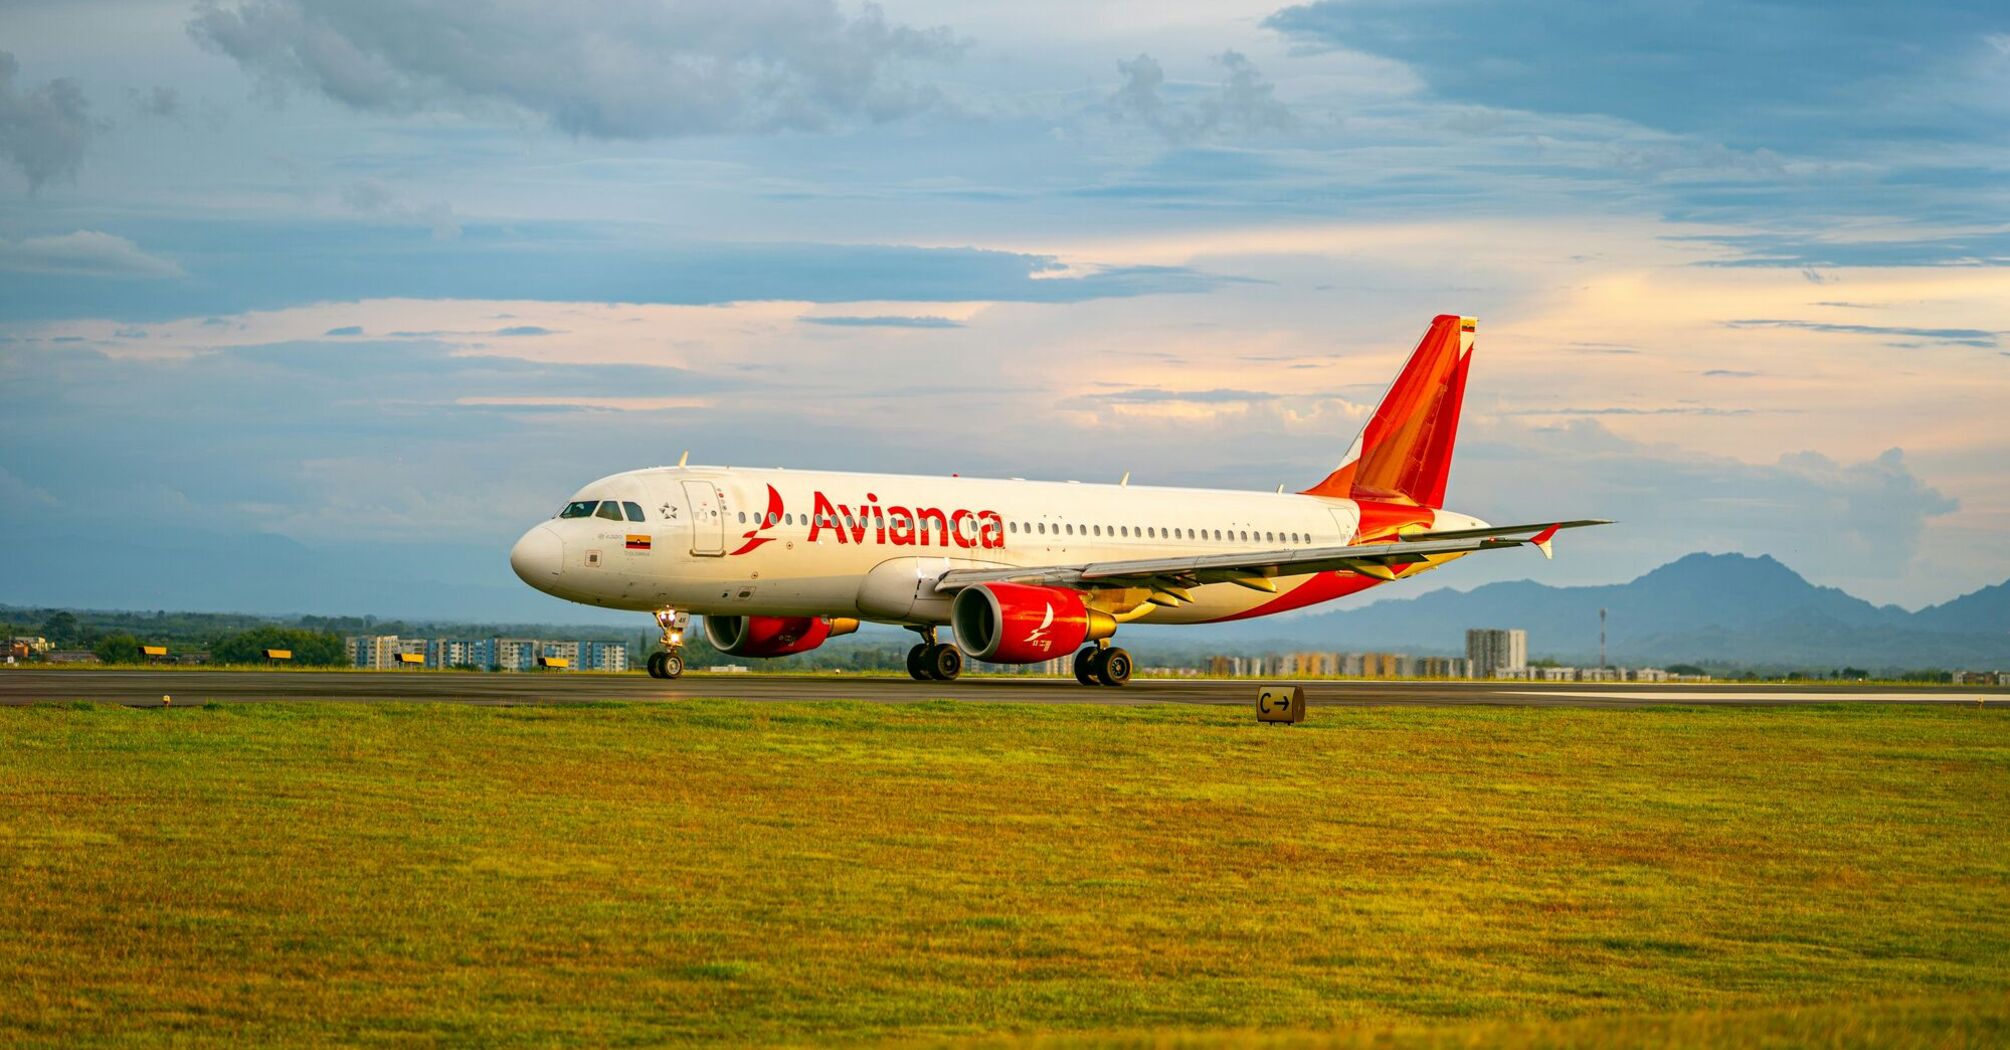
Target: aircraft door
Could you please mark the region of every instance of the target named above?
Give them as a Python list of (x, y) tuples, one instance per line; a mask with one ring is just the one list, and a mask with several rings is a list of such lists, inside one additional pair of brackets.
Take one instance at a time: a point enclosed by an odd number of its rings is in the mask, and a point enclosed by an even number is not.
[(722, 556), (724, 552), (724, 538), (725, 524), (721, 494), (715, 485), (707, 481), (684, 481), (682, 485), (688, 502), (692, 531), (692, 554), (702, 556)]

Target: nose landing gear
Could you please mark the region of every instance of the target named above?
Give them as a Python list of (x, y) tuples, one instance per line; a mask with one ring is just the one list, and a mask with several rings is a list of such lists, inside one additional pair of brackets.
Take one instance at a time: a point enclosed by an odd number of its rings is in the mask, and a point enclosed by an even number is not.
[(684, 661), (681, 653), (684, 634), (689, 624), (689, 614), (670, 609), (661, 609), (654, 614), (661, 630), (660, 642), (664, 651), (650, 655), (647, 662), (647, 670), (651, 677), (662, 679), (675, 679), (684, 672)]
[(922, 641), (910, 649), (906, 659), (908, 674), (917, 681), (952, 681), (959, 676), (963, 668), (963, 655), (953, 643), (937, 643), (934, 626), (914, 626), (910, 628), (920, 635)]

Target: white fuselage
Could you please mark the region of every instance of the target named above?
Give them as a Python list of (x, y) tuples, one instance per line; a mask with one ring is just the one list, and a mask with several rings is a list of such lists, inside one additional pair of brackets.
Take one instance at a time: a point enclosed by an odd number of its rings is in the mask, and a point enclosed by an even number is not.
[[(647, 469), (612, 475), (580, 488), (568, 509), (599, 500), (628, 505), (615, 521), (606, 502), (582, 516), (558, 516), (531, 529), (512, 551), (512, 565), (527, 582), (555, 596), (586, 604), (643, 611), (671, 608), (709, 615), (839, 616), (902, 624), (946, 624), (952, 596), (934, 593), (932, 582), (950, 568), (1023, 567), (1345, 545), (1361, 534), (1362, 507), (1351, 500), (1292, 494), (1055, 482), (691, 466)], [(1229, 582), (1196, 587), (1187, 605), (1141, 607), (1133, 617), (1156, 623), (1197, 623), (1284, 611), (1363, 589), (1376, 581), (1345, 574), (1321, 573), (1273, 579), (1274, 592)], [(1434, 528), (1459, 529), (1485, 525), (1467, 515), (1424, 510)]]

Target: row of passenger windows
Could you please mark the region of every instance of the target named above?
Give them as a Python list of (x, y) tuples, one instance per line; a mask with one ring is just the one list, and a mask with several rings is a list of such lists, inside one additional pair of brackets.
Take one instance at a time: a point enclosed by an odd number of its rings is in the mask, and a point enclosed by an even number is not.
[[(1311, 536), (1293, 531), (1284, 532), (1237, 530), (1095, 525), (1012, 521), (1006, 523), (1008, 531), (1015, 534), (1080, 536), (1208, 541), (1279, 542), (1306, 544), (1312, 542)], [(795, 525), (799, 516), (803, 525), (811, 525), (812, 515), (779, 514), (753, 515), (757, 527), (771, 527), (777, 524)], [(863, 520), (868, 526), (884, 524), (884, 514), (868, 517), (841, 516), (844, 526), (853, 527)], [(821, 528), (838, 528), (838, 518), (826, 516), (815, 523)], [(740, 523), (745, 524), (751, 519), (745, 511), (738, 514)], [(916, 520), (916, 527), (925, 530), (930, 527), (926, 520)], [(965, 518), (974, 534), (978, 527), (975, 519)]]
[(565, 519), (593, 517), (616, 521), (625, 521), (640, 522), (645, 520), (642, 508), (635, 502), (598, 501), (589, 500), (570, 502), (557, 516)]

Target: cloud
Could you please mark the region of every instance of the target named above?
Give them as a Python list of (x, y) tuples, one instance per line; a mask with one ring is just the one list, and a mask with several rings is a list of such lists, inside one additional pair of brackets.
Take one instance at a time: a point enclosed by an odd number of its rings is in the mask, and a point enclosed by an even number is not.
[[(1770, 462), (1747, 462), (1627, 439), (1586, 418), (1553, 427), (1528, 428), (1511, 421), (1481, 422), (1462, 441), (1452, 480), (1453, 506), (1481, 510), (1494, 520), (1540, 520), (1551, 515), (1611, 518), (1621, 523), (1594, 539), (1606, 558), (1602, 571), (1610, 573), (1615, 559), (1646, 569), (1693, 550), (1723, 549), (1772, 554), (1830, 582), (1866, 592), (1908, 587), (1916, 558), (1930, 554), (1921, 544), (1928, 523), (1958, 511), (1960, 503), (1914, 473), (1898, 447), (1854, 463), (1809, 450), (1787, 453)], [(1512, 575), (1525, 575), (1526, 567), (1494, 565)]]
[(1741, 319), (1723, 322), (1729, 328), (1775, 328), (1794, 329), (1827, 334), (1898, 336), (1926, 339), (1981, 348), (1992, 348), (1998, 345), (1997, 332), (1981, 329), (1951, 328), (1930, 328), (1830, 323), (1793, 320), (1761, 319)]
[(77, 83), (69, 78), (57, 78), (26, 92), (17, 91), (14, 82), (19, 63), (11, 52), (0, 51), (0, 153), (26, 176), (31, 192), (58, 176), (75, 177), (94, 129), (89, 116), (88, 103)]
[(1484, 0), (1438, 0), (1422, 7), (1407, 0), (1323, 0), (1280, 10), (1263, 23), (1305, 47), (1363, 52), (1404, 62), (1442, 99), (1556, 114), (1604, 113), (1655, 128), (1708, 135), (1735, 146), (1791, 145), (1806, 152), (1857, 152), (1864, 136), (1903, 141), (1926, 129), (1968, 141), (1993, 136), (1995, 126), (1972, 110), (1993, 105), (1986, 76), (1963, 77), (1953, 72), (1985, 55), (1984, 34), (2004, 27), (2000, 10), (1986, 3), (1949, 3), (1896, 6), (1876, 0), (1786, 0), (1765, 4), (1710, 0), (1674, 6), (1639, 0), (1559, 0), (1536, 9)]
[(361, 180), (345, 186), (341, 193), (342, 204), (357, 213), (402, 225), (416, 225), (428, 228), (437, 240), (453, 240), (463, 232), (451, 206), (444, 201), (416, 204), (405, 199), (388, 185), (378, 180)]
[(361, 325), (347, 325), (328, 329), (324, 334), (330, 337), (338, 337), (359, 336), (363, 334), (364, 330)]
[(181, 108), (179, 92), (174, 87), (156, 86), (145, 93), (136, 89), (128, 89), (127, 94), (128, 103), (134, 111), (143, 116), (166, 119), (171, 119), (179, 116)]
[(147, 254), (126, 238), (96, 231), (78, 231), (69, 234), (24, 239), (17, 242), (0, 241), (0, 270), (67, 278), (80, 277), (115, 278), (164, 278), (184, 276), (183, 269), (173, 262)]
[(1086, 404), (1105, 402), (1136, 404), (1187, 403), (1200, 404), (1224, 404), (1277, 401), (1281, 396), (1265, 392), (1225, 388), (1190, 391), (1181, 391), (1152, 388), (1134, 388), (1086, 395), (1078, 400)]
[(801, 323), (826, 326), (931, 329), (953, 329), (965, 327), (963, 323), (946, 317), (934, 316), (809, 316), (800, 319)]
[(893, 120), (941, 106), (939, 92), (903, 78), (909, 63), (953, 60), (964, 47), (946, 28), (919, 29), (890, 22), (875, 4), (847, 17), (832, 0), (699, 1), (675, 4), (590, 0), (561, 4), (513, 4), (486, 0), (454, 5), (414, 5), (396, 0), (201, 0), (187, 29), (198, 42), (233, 58), (270, 94), (302, 87), (355, 109), (398, 114), (449, 111), (474, 115), (523, 114), (575, 135), (629, 139), (738, 132), (821, 131), (853, 123)]
[(1762, 233), (1730, 235), (1673, 236), (1669, 241), (1714, 244), (1740, 252), (1742, 258), (1704, 261), (1697, 265), (1716, 267), (1776, 267), (1805, 269), (1828, 268), (1918, 266), (2010, 266), (2010, 231), (1981, 230), (1942, 237), (1926, 238), (1895, 238), (1852, 241), (1836, 240), (1797, 234)]
[(1177, 144), (1217, 136), (1238, 136), (1290, 130), (1299, 122), (1289, 107), (1274, 97), (1274, 87), (1244, 55), (1228, 49), (1213, 58), (1226, 72), (1226, 78), (1213, 93), (1190, 100), (1168, 100), (1165, 96), (1166, 79), (1161, 65), (1147, 53), (1116, 65), (1123, 81), (1105, 104), (1113, 117), (1143, 125)]
[(398, 230), (358, 231), (354, 224), (207, 220), (147, 223), (149, 243), (168, 251), (197, 278), (187, 285), (132, 285), (116, 288), (54, 277), (0, 281), (0, 321), (76, 316), (145, 321), (283, 307), (309, 302), (387, 298), (699, 304), (750, 301), (956, 303), (1006, 301), (1061, 303), (1103, 298), (1206, 292), (1230, 280), (1186, 266), (1068, 266), (1055, 256), (974, 248), (932, 248), (893, 244), (733, 243), (683, 241), (635, 224), (538, 223), (466, 224), (460, 238), (416, 238)]

